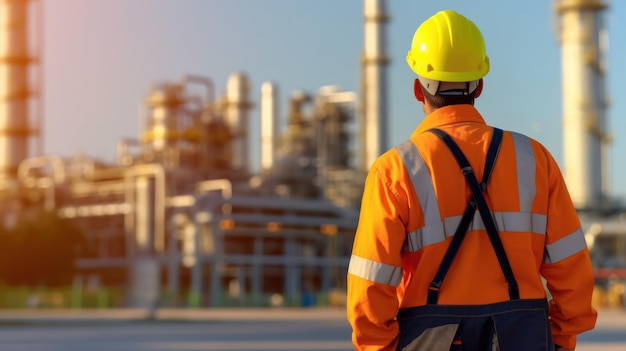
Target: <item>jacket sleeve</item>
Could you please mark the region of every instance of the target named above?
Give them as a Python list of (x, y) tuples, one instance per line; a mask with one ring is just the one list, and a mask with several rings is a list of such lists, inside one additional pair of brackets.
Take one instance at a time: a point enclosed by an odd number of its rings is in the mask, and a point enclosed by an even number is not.
[(579, 219), (568, 192), (563, 178), (554, 159), (548, 155), (549, 191), (549, 201), (547, 217), (546, 244), (541, 273), (546, 280), (548, 289), (553, 297), (550, 303), (550, 319), (553, 337), (555, 343), (567, 349), (574, 349), (576, 345), (576, 335), (594, 328), (597, 314), (591, 303), (594, 284), (592, 269), (589, 253)]
[(404, 223), (401, 219), (403, 211), (399, 205), (397, 194), (394, 194), (388, 179), (379, 173), (373, 165), (367, 178), (363, 195), (360, 215), (347, 277), (347, 316), (353, 330), (352, 340), (356, 350), (395, 350), (398, 340), (398, 325), (395, 319), (399, 305), (396, 289), (402, 278), (401, 251), (406, 231)]

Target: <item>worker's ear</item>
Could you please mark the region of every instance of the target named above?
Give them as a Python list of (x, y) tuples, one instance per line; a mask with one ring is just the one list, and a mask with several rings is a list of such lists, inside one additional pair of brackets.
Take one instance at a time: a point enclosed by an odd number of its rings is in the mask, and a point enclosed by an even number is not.
[(477, 88), (475, 90), (474, 94), (474, 98), (478, 98), (481, 94), (483, 89), (483, 81), (482, 77), (479, 81)]
[(422, 103), (424, 103), (424, 97), (419, 79), (415, 79), (414, 82), (414, 95), (416, 99), (417, 100)]

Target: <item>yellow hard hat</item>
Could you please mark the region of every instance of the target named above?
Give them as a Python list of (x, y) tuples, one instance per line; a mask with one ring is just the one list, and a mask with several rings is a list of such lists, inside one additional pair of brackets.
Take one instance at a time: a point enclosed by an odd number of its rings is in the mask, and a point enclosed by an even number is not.
[(431, 80), (449, 82), (469, 82), (477, 80), (483, 77), (489, 72), (490, 66), (483, 37), (477, 26), (471, 21), (462, 15), (452, 10), (445, 10), (437, 13), (421, 24), (416, 31), (413, 37), (411, 48), (408, 52), (406, 59), (409, 66), (418, 76)]

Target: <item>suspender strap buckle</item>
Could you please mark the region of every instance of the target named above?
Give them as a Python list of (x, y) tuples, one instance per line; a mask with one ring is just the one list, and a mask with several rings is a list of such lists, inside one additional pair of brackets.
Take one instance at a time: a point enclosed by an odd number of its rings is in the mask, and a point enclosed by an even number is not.
[(463, 167), (461, 170), (464, 175), (473, 174), (474, 172), (472, 167), (470, 166), (466, 166), (468, 167)]
[(428, 291), (427, 300), (427, 304), (437, 304), (440, 287), (441, 283), (433, 281), (429, 284)]
[(431, 291), (435, 292), (439, 292), (440, 288), (440, 283), (435, 282), (431, 282), (429, 285), (428, 290)]

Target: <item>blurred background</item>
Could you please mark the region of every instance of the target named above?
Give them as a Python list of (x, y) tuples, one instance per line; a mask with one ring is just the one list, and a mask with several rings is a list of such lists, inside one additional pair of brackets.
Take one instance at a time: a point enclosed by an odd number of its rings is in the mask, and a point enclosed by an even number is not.
[(560, 164), (581, 219), (593, 260), (597, 284), (594, 302), (597, 306), (623, 307), (626, 274), (625, 155), (626, 109), (623, 59), (626, 55), (626, 6), (619, 1), (571, 0), (523, 2), (399, 1), (185, 0), (1, 0), (0, 9), (0, 308), (33, 308), (342, 306), (345, 298), (345, 279), (366, 170), (379, 154), (407, 139), (424, 116), (412, 93), (413, 74), (403, 61), (417, 25), (439, 10), (453, 8), (473, 20), (483, 32), (492, 66), (477, 106), (489, 124), (527, 134), (545, 144)]

